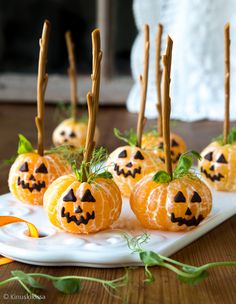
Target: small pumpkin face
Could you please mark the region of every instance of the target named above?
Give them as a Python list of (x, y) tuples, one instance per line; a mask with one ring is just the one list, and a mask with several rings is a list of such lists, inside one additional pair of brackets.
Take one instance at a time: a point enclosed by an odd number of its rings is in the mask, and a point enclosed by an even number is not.
[(90, 184), (86, 182), (80, 183), (74, 175), (67, 175), (56, 180), (47, 190), (44, 197), (44, 206), (49, 218), (54, 225), (65, 231), (73, 233), (83, 233), (85, 234), (99, 231), (108, 228), (119, 217), (121, 210), (121, 204), (122, 204), (120, 191), (114, 182), (110, 179), (98, 178), (94, 184)]
[(174, 231), (189, 230), (199, 225), (201, 221), (205, 219), (210, 212), (212, 207), (212, 197), (209, 189), (201, 180), (196, 177), (192, 179), (187, 176), (174, 180), (169, 183), (158, 184), (152, 180), (153, 175), (148, 175), (137, 183), (131, 195), (130, 200), (131, 208), (143, 226), (150, 229), (156, 229)]
[[(52, 136), (54, 145), (57, 146), (64, 144), (68, 144), (72, 147), (80, 148), (85, 146), (87, 129), (87, 123), (78, 121), (75, 122), (72, 118), (69, 118), (60, 123), (54, 131)], [(96, 128), (95, 135), (95, 139), (97, 142), (98, 138), (98, 131)]]
[(26, 153), (18, 156), (16, 160), (12, 166), (10, 170), (9, 177), (9, 186), (10, 190), (15, 197), (20, 201), (25, 202), (36, 205), (41, 205), (43, 202), (43, 195), (49, 184), (61, 175), (71, 172), (70, 168), (58, 155), (52, 154), (41, 156), (36, 153)]
[[(165, 163), (164, 150), (164, 142), (163, 137), (158, 137), (154, 134), (152, 133), (148, 133), (143, 136), (143, 148), (149, 150), (153, 150), (155, 154), (159, 157), (162, 162)], [(186, 152), (186, 145), (184, 141), (179, 135), (172, 133), (170, 135), (170, 148), (172, 164), (175, 167), (181, 155), (185, 152)]]
[(146, 151), (137, 147), (131, 146), (124, 146), (118, 148), (110, 154), (109, 158), (107, 162), (108, 170), (112, 173), (114, 180), (120, 188), (122, 195), (129, 197), (132, 190), (137, 181), (141, 179), (145, 175), (149, 173), (163, 168), (163, 164), (155, 155), (152, 151)]
[(236, 146), (230, 145), (221, 145), (217, 142), (213, 142), (203, 150), (201, 154), (202, 158), (199, 162), (199, 168), (206, 182), (217, 190), (222, 191), (236, 191), (236, 169), (235, 171), (236, 163)]

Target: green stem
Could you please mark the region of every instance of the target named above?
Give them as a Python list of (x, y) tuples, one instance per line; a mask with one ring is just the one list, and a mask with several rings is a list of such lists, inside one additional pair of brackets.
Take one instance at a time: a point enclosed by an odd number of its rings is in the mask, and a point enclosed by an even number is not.
[(12, 277), (10, 278), (0, 282), (0, 286), (2, 286), (8, 284), (10, 282), (14, 281), (18, 281), (18, 278), (16, 277)]
[(36, 277), (41, 277), (46, 278), (50, 280), (57, 280), (64, 279), (62, 280), (70, 279), (74, 279), (87, 281), (91, 281), (103, 284), (110, 286), (112, 285), (112, 283), (122, 280), (125, 277), (121, 277), (115, 280), (108, 281), (106, 280), (90, 277), (78, 276), (66, 276), (58, 277), (45, 274), (33, 273), (28, 273), (29, 276)]
[(198, 270), (203, 271), (203, 270), (207, 270), (207, 269), (215, 267), (230, 266), (236, 266), (236, 261), (231, 261), (233, 262), (227, 261), (225, 262), (215, 262), (206, 264), (202, 266), (198, 267)]
[(187, 273), (183, 271), (180, 270), (174, 266), (170, 264), (164, 263), (159, 266), (162, 266), (172, 271), (181, 276), (188, 278), (194, 278), (198, 276), (202, 271), (200, 271), (192, 273)]

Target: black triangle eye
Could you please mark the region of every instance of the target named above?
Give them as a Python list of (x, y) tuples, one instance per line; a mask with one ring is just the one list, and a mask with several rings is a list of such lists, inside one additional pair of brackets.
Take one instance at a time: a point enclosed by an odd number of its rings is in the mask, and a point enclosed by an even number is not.
[(74, 194), (73, 189), (69, 189), (71, 190), (63, 197), (63, 201), (68, 202), (76, 202), (77, 200)]
[(28, 172), (29, 171), (28, 167), (28, 163), (26, 161), (20, 168), (19, 170), (22, 172)]
[(221, 163), (226, 163), (224, 164), (228, 163), (225, 158), (223, 154), (219, 155), (221, 156), (216, 160), (216, 162)]
[(212, 158), (213, 152), (210, 152), (204, 156), (205, 159), (209, 161), (212, 161), (213, 157)]
[(128, 151), (124, 150), (119, 153), (118, 158), (126, 158), (127, 156), (127, 152)]
[(179, 203), (185, 203), (186, 201), (186, 199), (184, 195), (181, 191), (178, 191), (174, 198), (174, 202)]
[(35, 173), (46, 173), (44, 174), (48, 173), (48, 171), (44, 163), (42, 163), (35, 171)]
[(76, 136), (75, 132), (72, 131), (69, 136), (72, 138), (75, 138)]
[(179, 146), (179, 144), (177, 143), (175, 139), (172, 139), (171, 143), (171, 147)]
[(88, 188), (83, 195), (81, 199), (81, 202), (96, 202), (96, 201), (91, 192)]
[(144, 160), (144, 158), (141, 152), (139, 151), (137, 151), (134, 157), (134, 159), (137, 159)]
[(200, 203), (202, 200), (199, 194), (195, 191), (194, 190), (193, 198), (192, 196), (191, 202), (194, 203)]

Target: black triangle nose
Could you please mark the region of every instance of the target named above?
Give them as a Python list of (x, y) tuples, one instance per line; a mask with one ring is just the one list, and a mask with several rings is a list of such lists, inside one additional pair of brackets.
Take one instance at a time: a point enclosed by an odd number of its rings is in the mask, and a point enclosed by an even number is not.
[(30, 180), (36, 181), (34, 180), (36, 180), (34, 176), (33, 177), (32, 173), (29, 179)]
[(214, 165), (213, 165), (209, 168), (211, 170), (209, 171), (214, 171)]
[(132, 167), (132, 163), (130, 162), (126, 164), (126, 167), (130, 167), (128, 168)]
[(188, 207), (185, 213), (185, 215), (192, 215), (192, 213), (190, 209)]

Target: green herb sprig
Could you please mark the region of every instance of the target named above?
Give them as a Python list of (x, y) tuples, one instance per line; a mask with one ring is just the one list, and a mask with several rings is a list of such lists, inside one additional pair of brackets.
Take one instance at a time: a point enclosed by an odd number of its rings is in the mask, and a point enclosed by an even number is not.
[(155, 279), (149, 268), (149, 267), (154, 266), (158, 266), (163, 267), (172, 271), (176, 273), (177, 277), (181, 282), (193, 285), (199, 284), (201, 282), (209, 276), (208, 270), (211, 268), (227, 266), (236, 266), (236, 261), (216, 262), (212, 263), (208, 263), (204, 265), (200, 266), (196, 266), (188, 265), (164, 256), (157, 253), (156, 252), (143, 249), (143, 244), (147, 243), (150, 237), (148, 234), (145, 234), (134, 237), (130, 237), (129, 235), (125, 234), (124, 236), (132, 253), (138, 253), (140, 259), (143, 263), (145, 268), (145, 273), (146, 277), (144, 282), (148, 284), (154, 283)]
[(100, 148), (94, 150), (92, 154), (92, 156), (90, 162), (86, 164), (83, 160), (79, 168), (75, 162), (72, 163), (72, 168), (78, 180), (81, 182), (83, 181), (83, 175), (85, 171), (85, 173), (87, 177), (87, 181), (88, 183), (92, 183), (96, 180), (95, 179), (100, 177), (105, 178), (112, 178), (112, 174), (108, 171), (106, 166), (105, 165), (105, 161), (107, 160), (108, 156), (108, 152), (104, 147), (100, 147)]
[[(201, 155), (198, 152), (191, 150), (183, 154), (182, 154), (174, 171), (173, 172), (173, 179), (177, 179), (182, 177), (186, 175), (190, 175), (190, 176), (194, 177), (194, 176), (190, 171), (191, 168), (195, 159), (199, 160), (201, 159)], [(153, 180), (158, 183), (167, 183), (171, 181), (171, 177), (166, 171), (162, 170), (160, 171), (159, 171), (154, 175)]]
[(113, 131), (115, 136), (119, 139), (127, 143), (131, 146), (136, 146), (137, 140), (137, 136), (136, 132), (132, 129), (126, 131), (122, 134), (119, 130), (120, 129), (114, 128), (114, 130)]
[(45, 286), (38, 282), (35, 278), (43, 278), (47, 280), (52, 282), (54, 288), (65, 294), (70, 294), (79, 293), (81, 290), (82, 282), (86, 281), (95, 282), (102, 285), (105, 289), (109, 288), (112, 290), (116, 290), (122, 287), (127, 285), (129, 278), (128, 270), (123, 276), (113, 280), (104, 280), (99, 278), (80, 276), (74, 276), (72, 275), (59, 277), (41, 273), (26, 273), (22, 271), (16, 270), (11, 272), (11, 277), (5, 280), (0, 282), (0, 287), (14, 281), (19, 282), (23, 289), (35, 299), (40, 299), (40, 296), (34, 292), (34, 290), (41, 289), (45, 289)]

